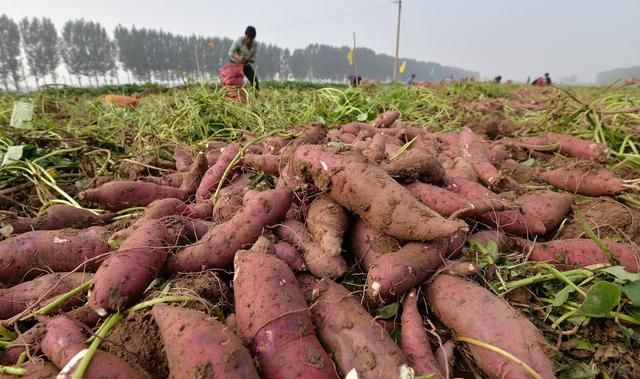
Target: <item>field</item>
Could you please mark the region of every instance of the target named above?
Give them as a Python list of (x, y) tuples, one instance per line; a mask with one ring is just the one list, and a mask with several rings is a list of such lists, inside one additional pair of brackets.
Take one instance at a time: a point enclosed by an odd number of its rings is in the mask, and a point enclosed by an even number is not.
[[(69, 351), (89, 350), (66, 369), (76, 378), (89, 377), (109, 361), (109, 378), (135, 371), (142, 377), (211, 377), (223, 371), (227, 377), (244, 377), (209, 356), (224, 355), (222, 344), (197, 350), (197, 322), (167, 326), (172, 306), (208, 314), (207, 327), (234, 331), (258, 367), (245, 377), (296, 377), (295, 361), (315, 367), (317, 377), (332, 377), (309, 360), (311, 346), (326, 350), (316, 358), (342, 378), (354, 369), (359, 378), (496, 378), (640, 378), (640, 94), (640, 88), (615, 84), (608, 87), (541, 87), (468, 82), (412, 86), (369, 84), (358, 88), (267, 81), (259, 93), (247, 92), (247, 103), (230, 100), (225, 89), (197, 83), (178, 88), (133, 85), (93, 89), (52, 88), (24, 95), (0, 94), (0, 284), (0, 345), (5, 351), (0, 372), (16, 375), (63, 368), (76, 353), (61, 357), (46, 348), (64, 314), (82, 322), (88, 343), (75, 344)], [(44, 273), (87, 272), (83, 279), (65, 285), (66, 273), (30, 296), (16, 296), (10, 288), (20, 284), (26, 293)], [(415, 337), (428, 352), (418, 355), (408, 352), (410, 296), (415, 287), (420, 322)], [(34, 103), (33, 120), (27, 129), (9, 127), (14, 102), (21, 99)], [(420, 370), (447, 341), (455, 342), (454, 359)], [(108, 94), (141, 96), (133, 108), (104, 103)], [(443, 187), (462, 204), (452, 210), (433, 200)], [(334, 281), (356, 301), (352, 304), (331, 292)], [(303, 308), (296, 328), (283, 323)], [(537, 349), (553, 363), (548, 373)], [(268, 326), (276, 341), (261, 341)], [(291, 367), (274, 367), (274, 361), (292, 361)], [(193, 360), (175, 358), (177, 348)], [(287, 332), (298, 337), (298, 345), (286, 339)], [(69, 213), (68, 207), (88, 210), (81, 214)], [(474, 308), (473, 299), (490, 299)], [(467, 183), (481, 188), (463, 192)], [(514, 333), (532, 327), (532, 335)], [(58, 344), (71, 343), (58, 336)]]

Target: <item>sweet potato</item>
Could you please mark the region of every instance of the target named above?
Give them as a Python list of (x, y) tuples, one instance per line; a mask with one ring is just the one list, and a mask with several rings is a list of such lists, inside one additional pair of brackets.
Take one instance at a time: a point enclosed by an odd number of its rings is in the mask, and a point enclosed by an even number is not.
[(100, 187), (83, 191), (78, 195), (79, 199), (92, 202), (98, 204), (101, 208), (109, 210), (116, 211), (136, 206), (146, 206), (155, 200), (166, 198), (176, 198), (182, 200), (187, 200), (188, 194), (180, 189), (168, 186), (163, 186), (152, 183), (137, 181), (114, 181), (101, 185)]
[[(47, 362), (40, 360), (35, 361), (30, 361), (18, 367), (27, 371), (27, 375), (19, 376), (19, 378), (26, 379), (45, 379), (56, 378), (59, 371), (52, 363)], [(15, 379), (18, 377), (12, 374), (11, 374), (0, 374), (0, 379)]]
[(441, 376), (445, 379), (453, 378), (453, 369), (455, 358), (455, 344), (452, 340), (447, 341), (439, 347), (437, 349), (434, 355), (438, 364)]
[(244, 197), (242, 209), (229, 220), (212, 228), (199, 242), (184, 249), (168, 259), (166, 266), (168, 272), (199, 271), (205, 268), (227, 268), (232, 265), (234, 255), (242, 246), (254, 243), (260, 235), (264, 227), (274, 225), (283, 218), (291, 203), (291, 194), (284, 189), (277, 189), (260, 192), (254, 191), (248, 191)]
[(27, 232), (0, 242), (0, 283), (11, 284), (20, 282), (24, 279), (33, 278), (42, 273), (51, 271), (58, 272), (63, 272), (75, 270), (94, 272), (100, 264), (100, 256), (112, 250), (107, 241), (109, 231), (103, 227), (96, 226), (91, 228), (78, 230), (76, 229), (48, 230)]
[(426, 243), (410, 242), (397, 251), (383, 254), (377, 258), (369, 268), (366, 287), (366, 298), (371, 304), (385, 303), (412, 288), (419, 285), (444, 263), (447, 241), (443, 239)]
[(547, 231), (551, 231), (559, 225), (571, 209), (573, 198), (572, 194), (541, 190), (529, 192), (518, 198), (517, 203), (521, 205), (523, 211), (531, 215), (541, 221), (544, 225)]
[(385, 111), (379, 115), (371, 122), (371, 126), (375, 128), (388, 128), (397, 120), (399, 116), (399, 112), (395, 111)]
[(383, 254), (399, 250), (400, 246), (397, 240), (391, 237), (375, 231), (366, 221), (358, 218), (352, 225), (348, 235), (348, 244), (350, 251), (356, 258), (363, 271), (368, 272), (370, 268), (379, 257)]
[(303, 259), (295, 248), (290, 244), (281, 240), (274, 245), (276, 250), (275, 255), (282, 260), (285, 261), (292, 270), (292, 271), (297, 272), (306, 270), (306, 266)]
[(320, 246), (325, 254), (338, 255), (341, 253), (343, 236), (348, 226), (348, 216), (343, 208), (326, 196), (319, 196), (312, 201), (307, 212), (307, 227), (312, 237)]
[(291, 166), (298, 177), (311, 180), (317, 188), (326, 191), (330, 198), (358, 215), (379, 231), (400, 239), (421, 241), (434, 239), (450, 235), (456, 231), (467, 227), (462, 220), (447, 220), (421, 203), (382, 169), (365, 161), (361, 155), (351, 152), (339, 152), (332, 148), (309, 145), (304, 145), (296, 148), (287, 164)]
[(420, 182), (415, 182), (404, 186), (410, 193), (424, 204), (444, 217), (449, 217), (455, 214), (460, 218), (476, 216), (487, 211), (489, 209), (478, 209), (470, 202), (463, 197), (445, 189), (432, 185)]
[(416, 376), (428, 375), (433, 374), (432, 378), (437, 379), (442, 379), (437, 363), (430, 346), (428, 335), (424, 328), (424, 322), (418, 310), (417, 304), (416, 291), (412, 289), (406, 296), (402, 306), (401, 325), (401, 341), (400, 346), (403, 352), (406, 356), (410, 367), (412, 367)]
[(448, 158), (440, 154), (438, 157), (442, 164), (447, 178), (461, 178), (474, 183), (479, 179), (475, 171), (469, 162), (460, 157)]
[(526, 237), (534, 235), (543, 235), (547, 233), (547, 229), (542, 221), (520, 208), (497, 211), (489, 211), (478, 217), (478, 220), (489, 226), (497, 228), (511, 234), (523, 237)]
[(612, 196), (626, 191), (624, 181), (609, 170), (604, 168), (585, 169), (579, 166), (573, 167), (563, 167), (548, 171), (539, 173), (540, 178), (557, 188), (571, 192), (591, 196)]
[[(0, 289), (0, 319), (7, 319), (23, 311), (29, 306), (41, 300), (41, 305), (47, 304), (50, 300), (75, 288), (88, 281), (92, 278), (92, 274), (77, 272), (79, 273), (55, 273), (45, 275), (31, 281), (19, 284), (10, 288), (4, 288)], [(78, 304), (82, 301), (77, 298), (71, 298), (61, 307), (64, 309)]]
[[(65, 315), (55, 317), (47, 322), (46, 333), (41, 343), (41, 348), (45, 355), (61, 370), (60, 374), (71, 376), (76, 370), (81, 357), (85, 354), (88, 347), (86, 342), (87, 338), (82, 331), (82, 325)], [(89, 379), (133, 379), (147, 377), (148, 375), (143, 376), (114, 355), (97, 349), (82, 378)]]
[(160, 220), (148, 220), (131, 234), (122, 244), (119, 249), (102, 263), (92, 280), (88, 302), (92, 309), (101, 316), (120, 310), (139, 298), (161, 269), (167, 257), (168, 250), (175, 242), (175, 238)]
[(203, 176), (208, 168), (208, 163), (204, 154), (198, 154), (188, 169), (184, 174), (179, 189), (190, 195), (195, 193)]
[(275, 136), (271, 137), (265, 139), (261, 144), (263, 149), (264, 154), (278, 154), (280, 150), (286, 146), (287, 144), (291, 142), (291, 139), (286, 139), (282, 137)]
[[(443, 324), (452, 329), (460, 336), (472, 338), (505, 350), (524, 362), (545, 379), (555, 378), (550, 359), (545, 355), (544, 348), (546, 343), (538, 329), (527, 319), (501, 299), (474, 283), (461, 278), (447, 275), (438, 275), (429, 286), (427, 290), (428, 304)], [(530, 377), (525, 370), (515, 362), (499, 354), (480, 346), (469, 344), (469, 348), (479, 368), (492, 378), (517, 379)]]
[(274, 154), (245, 154), (243, 158), (243, 164), (257, 170), (263, 171), (269, 174), (274, 175), (279, 175), (279, 156)]
[(466, 261), (454, 261), (446, 260), (444, 264), (443, 271), (445, 274), (455, 276), (460, 276), (464, 277), (480, 273), (480, 266), (472, 262)]
[(236, 177), (231, 181), (231, 183), (221, 189), (218, 199), (214, 201), (213, 212), (213, 222), (223, 222), (229, 220), (242, 206), (242, 201), (244, 193), (247, 189), (250, 174), (244, 174)]
[[(241, 251), (236, 254), (234, 265), (234, 278), (233, 282), (237, 325), (239, 334), (249, 345), (260, 364), (262, 377), (267, 378), (337, 378), (331, 360), (316, 337), (306, 301), (293, 273), (285, 263), (276, 257), (253, 252)], [(254, 281), (257, 277), (262, 279), (258, 282)]]
[(196, 378), (200, 377), (221, 378), (256, 379), (260, 378), (253, 363), (250, 353), (242, 344), (240, 340), (223, 324), (203, 313), (196, 311), (182, 308), (163, 305), (155, 305), (152, 310), (153, 316), (159, 328), (164, 344), (169, 366), (171, 378)]
[(414, 181), (418, 180), (434, 184), (442, 184), (445, 177), (445, 171), (440, 162), (432, 155), (428, 151), (416, 148), (412, 148), (403, 152), (391, 161), (382, 162), (381, 167), (392, 177), (402, 181)]
[(25, 352), (31, 356), (35, 356), (40, 350), (40, 342), (44, 335), (46, 328), (45, 323), (37, 323), (29, 329), (18, 335), (16, 339), (6, 346), (4, 351), (0, 358), (0, 364), (5, 365), (15, 365), (18, 361), (21, 354)]
[[(220, 156), (217, 160), (216, 163), (207, 170), (201, 180), (196, 193), (196, 199), (201, 200), (207, 199), (215, 192), (217, 187), (222, 179), (224, 173), (240, 150), (240, 146), (236, 144), (232, 144), (225, 147)], [(231, 174), (235, 173), (239, 167), (236, 164), (231, 170)], [(226, 180), (231, 179), (232, 175), (229, 175)]]
[(310, 308), (314, 324), (316, 328), (321, 341), (333, 358), (339, 369), (339, 373), (344, 377), (353, 370), (357, 372), (357, 377), (363, 379), (375, 379), (398, 378), (400, 374), (400, 368), (408, 363), (406, 358), (400, 349), (382, 326), (378, 325), (356, 297), (352, 296), (344, 287), (326, 278), (317, 283), (313, 291), (314, 306)]
[(179, 188), (182, 184), (184, 178), (187, 172), (176, 172), (174, 173), (170, 173), (163, 176), (162, 177), (150, 176), (139, 178), (139, 180), (156, 184), (165, 186), (169, 186)]
[(450, 177), (446, 179), (448, 184), (446, 189), (464, 198), (468, 201), (471, 202), (476, 210), (474, 213), (484, 211), (483, 213), (489, 210), (499, 211), (504, 209), (508, 202), (505, 201), (496, 194), (480, 184), (458, 177)]
[(558, 153), (571, 157), (602, 162), (606, 161), (607, 157), (607, 147), (606, 145), (568, 135), (553, 133), (547, 133), (546, 140), (554, 144), (558, 144)]
[(275, 230), (279, 238), (290, 243), (300, 251), (306, 267), (313, 274), (319, 277), (323, 277), (336, 278), (342, 276), (347, 270), (347, 265), (344, 259), (341, 255), (333, 255), (324, 252), (318, 243), (314, 242), (302, 223), (293, 219), (287, 219)]
[(36, 230), (55, 230), (67, 228), (81, 229), (93, 226), (101, 226), (110, 221), (112, 215), (108, 214), (98, 215), (86, 209), (78, 208), (63, 204), (56, 204), (47, 208), (44, 214), (35, 218), (20, 218), (3, 220), (0, 224), (10, 224), (12, 229), (9, 233), (18, 234)]
[(191, 154), (184, 148), (180, 146), (176, 146), (174, 153), (174, 158), (176, 165), (176, 170), (179, 172), (185, 172), (189, 170), (189, 168), (193, 162), (193, 158)]
[(371, 141), (367, 147), (360, 152), (364, 156), (372, 162), (379, 163), (385, 158), (386, 134), (377, 133), (379, 134), (374, 135)]
[(510, 238), (500, 231), (496, 230), (486, 230), (478, 232), (472, 234), (468, 239), (475, 241), (479, 243), (484, 247), (488, 246), (489, 241), (493, 241), (496, 245), (499, 252), (505, 252), (506, 249), (510, 249), (513, 245), (513, 244)]
[[(611, 263), (607, 256), (593, 240), (587, 239), (568, 239), (564, 240), (556, 240), (544, 243), (534, 243), (526, 241), (519, 241), (519, 244), (527, 249), (532, 248), (528, 260), (549, 262), (572, 266), (586, 266), (596, 264), (607, 264)], [(629, 245), (607, 240), (601, 240), (609, 249), (614, 258), (629, 272), (640, 272), (640, 251), (634, 246)]]

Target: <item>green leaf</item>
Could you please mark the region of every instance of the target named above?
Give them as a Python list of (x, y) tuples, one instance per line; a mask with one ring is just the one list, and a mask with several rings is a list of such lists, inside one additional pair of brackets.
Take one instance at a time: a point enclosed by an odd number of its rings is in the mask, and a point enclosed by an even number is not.
[(570, 294), (576, 291), (575, 290), (572, 286), (566, 286), (561, 290), (557, 292), (554, 298), (554, 300), (552, 304), (554, 307), (558, 307), (564, 304), (568, 299)]
[(624, 285), (620, 287), (622, 291), (631, 301), (635, 306), (640, 306), (640, 280), (638, 280)]
[(595, 379), (599, 372), (587, 364), (585, 363), (579, 363), (576, 365), (572, 365), (572, 367), (568, 370), (561, 372), (558, 378), (561, 379)]
[(363, 122), (367, 121), (369, 115), (367, 114), (369, 113), (362, 113), (358, 115), (357, 118), (358, 121)]
[(626, 312), (631, 316), (640, 321), (640, 307), (630, 307), (626, 309)]
[(590, 317), (608, 317), (611, 310), (619, 304), (621, 300), (621, 290), (614, 284), (602, 281), (595, 284), (591, 287), (583, 303), (579, 309), (578, 314)]
[(611, 266), (607, 267), (597, 270), (600, 272), (604, 272), (612, 275), (618, 279), (631, 282), (640, 281), (640, 273), (633, 273), (627, 272), (623, 266)]
[(589, 341), (578, 338), (572, 338), (567, 342), (575, 344), (573, 348), (576, 349), (582, 350), (595, 351), (593, 347)]
[(530, 158), (520, 164), (531, 167), (535, 165), (536, 164), (536, 160), (532, 158)]
[(398, 303), (392, 303), (378, 309), (378, 314), (381, 318), (386, 320), (395, 317), (398, 311)]
[(27, 157), (37, 149), (34, 145), (15, 145), (8, 147), (6, 152), (4, 155), (2, 163), (0, 165), (3, 166), (15, 161), (21, 160), (22, 158)]

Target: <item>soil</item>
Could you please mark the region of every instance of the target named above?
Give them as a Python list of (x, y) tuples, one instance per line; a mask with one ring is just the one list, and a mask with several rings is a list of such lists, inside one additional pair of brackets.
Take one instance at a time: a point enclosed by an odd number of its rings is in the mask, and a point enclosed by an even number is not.
[[(604, 238), (622, 242), (634, 242), (640, 245), (640, 213), (610, 198), (603, 197), (580, 201), (575, 203), (574, 207), (579, 210), (585, 220), (592, 229), (600, 238)], [(559, 237), (564, 239), (573, 238), (586, 238), (584, 230), (573, 216), (565, 225), (561, 231)]]

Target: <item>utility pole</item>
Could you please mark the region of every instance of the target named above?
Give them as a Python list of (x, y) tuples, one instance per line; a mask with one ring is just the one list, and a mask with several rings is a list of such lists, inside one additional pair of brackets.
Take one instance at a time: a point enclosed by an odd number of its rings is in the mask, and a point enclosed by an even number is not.
[(399, 50), (400, 32), (401, 10), (402, 0), (397, 0), (398, 5), (397, 24), (397, 30), (396, 47), (394, 64), (393, 81), (394, 82), (396, 82), (397, 78), (398, 68)]
[(358, 69), (356, 55), (356, 35), (354, 31), (353, 33), (353, 51), (352, 56), (354, 68), (355, 77), (356, 85), (359, 85), (358, 78)]

